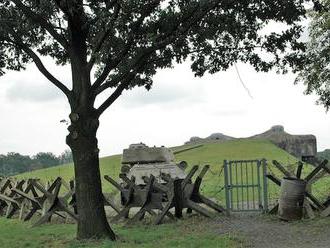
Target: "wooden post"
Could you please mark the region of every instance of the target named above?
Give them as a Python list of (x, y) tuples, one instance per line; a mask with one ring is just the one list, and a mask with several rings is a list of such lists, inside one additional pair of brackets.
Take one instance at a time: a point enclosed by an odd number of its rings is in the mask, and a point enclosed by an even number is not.
[(184, 217), (183, 216), (182, 214), (183, 204), (183, 197), (182, 184), (183, 180), (181, 179), (176, 179), (173, 181), (174, 199), (175, 213), (175, 217), (180, 218)]

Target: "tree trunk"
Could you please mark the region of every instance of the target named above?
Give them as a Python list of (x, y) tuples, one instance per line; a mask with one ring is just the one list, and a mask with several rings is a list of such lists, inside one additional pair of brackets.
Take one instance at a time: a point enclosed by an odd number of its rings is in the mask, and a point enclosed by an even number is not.
[(77, 239), (90, 239), (109, 238), (113, 240), (116, 238), (107, 221), (104, 206), (99, 165), (99, 152), (97, 142), (96, 133), (99, 123), (97, 118), (93, 118), (93, 112), (88, 111), (81, 113), (72, 113), (70, 117), (72, 125), (69, 128), (70, 133), (67, 137), (67, 144), (71, 147), (73, 155), (75, 175), (78, 218), (78, 222)]

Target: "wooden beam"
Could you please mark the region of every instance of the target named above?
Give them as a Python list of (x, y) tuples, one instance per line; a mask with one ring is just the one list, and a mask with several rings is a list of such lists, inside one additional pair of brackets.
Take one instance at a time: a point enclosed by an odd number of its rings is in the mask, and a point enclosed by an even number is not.
[(278, 161), (274, 160), (272, 162), (278, 170), (279, 170), (287, 177), (292, 177), (292, 174), (285, 169), (284, 166), (281, 165)]

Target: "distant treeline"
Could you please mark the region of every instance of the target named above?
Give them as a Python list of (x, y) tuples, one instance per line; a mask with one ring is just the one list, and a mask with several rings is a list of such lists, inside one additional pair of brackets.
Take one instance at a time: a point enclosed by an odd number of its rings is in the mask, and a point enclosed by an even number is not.
[(70, 150), (65, 150), (61, 155), (57, 156), (50, 152), (40, 152), (33, 156), (29, 156), (18, 154), (20, 153), (11, 152), (6, 155), (0, 154), (0, 175), (8, 176), (9, 175), (13, 175), (21, 173), (38, 169), (46, 168), (58, 165), (72, 162), (72, 154)]
[(330, 149), (327, 149), (321, 152), (318, 152), (317, 155), (319, 158), (326, 159), (330, 161)]

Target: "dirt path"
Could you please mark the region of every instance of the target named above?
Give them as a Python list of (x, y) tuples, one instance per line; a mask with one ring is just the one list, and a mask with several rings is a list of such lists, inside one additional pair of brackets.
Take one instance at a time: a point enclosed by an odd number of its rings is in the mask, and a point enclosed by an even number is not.
[(219, 234), (231, 234), (243, 240), (241, 247), (266, 248), (315, 248), (313, 247), (322, 248), (330, 248), (330, 218), (326, 218), (313, 220), (305, 220), (293, 223), (284, 222), (279, 220), (276, 216), (271, 217), (267, 216), (246, 214), (242, 215), (234, 215), (230, 217), (222, 217), (216, 220), (215, 227)]

